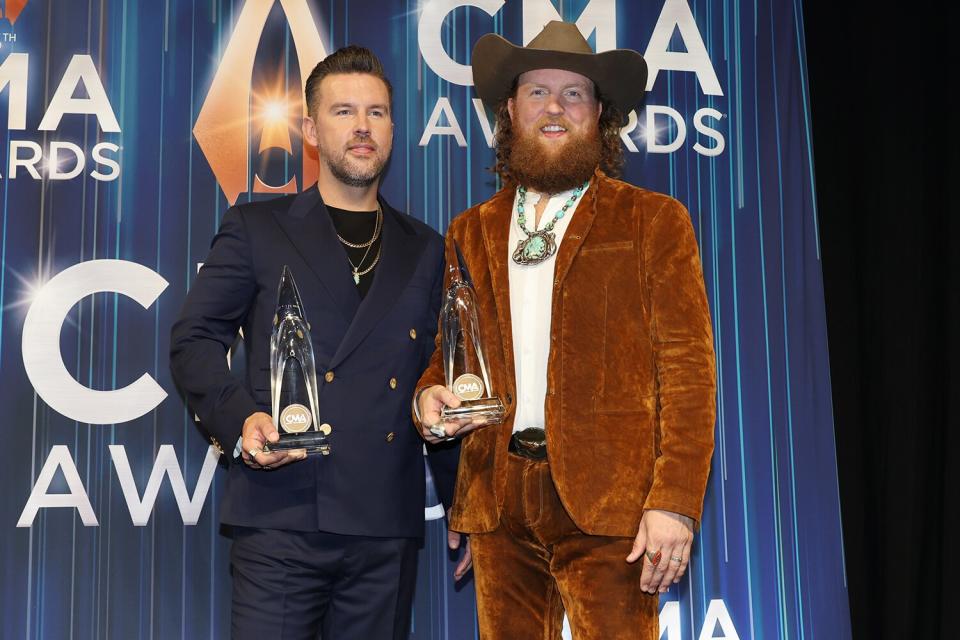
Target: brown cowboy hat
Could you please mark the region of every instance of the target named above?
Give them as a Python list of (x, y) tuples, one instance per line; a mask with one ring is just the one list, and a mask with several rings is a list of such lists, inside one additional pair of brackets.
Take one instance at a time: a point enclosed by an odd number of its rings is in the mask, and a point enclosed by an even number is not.
[(621, 111), (624, 117), (643, 100), (647, 76), (647, 66), (641, 54), (633, 50), (619, 49), (598, 53), (594, 52), (575, 24), (552, 20), (526, 47), (515, 46), (501, 36), (492, 33), (482, 36), (475, 45), (472, 54), (473, 77), (477, 92), (483, 102), (494, 109), (502, 99), (508, 96), (515, 78), (524, 72), (536, 69), (553, 68), (575, 72), (592, 80), (602, 95)]

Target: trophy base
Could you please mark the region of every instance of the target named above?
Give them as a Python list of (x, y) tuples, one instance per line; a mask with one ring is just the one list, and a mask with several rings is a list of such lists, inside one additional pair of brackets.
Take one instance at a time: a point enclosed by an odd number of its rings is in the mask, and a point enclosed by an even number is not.
[(327, 436), (320, 432), (309, 432), (297, 434), (285, 434), (281, 435), (279, 441), (274, 443), (266, 443), (263, 448), (263, 451), (268, 453), (272, 452), (299, 449), (305, 450), (308, 455), (312, 454), (329, 455), (331, 450)]
[(458, 408), (444, 407), (441, 412), (441, 420), (446, 421), (453, 421), (466, 420), (474, 424), (489, 425), (502, 423), (505, 415), (505, 409), (498, 396), (471, 400), (464, 400)]

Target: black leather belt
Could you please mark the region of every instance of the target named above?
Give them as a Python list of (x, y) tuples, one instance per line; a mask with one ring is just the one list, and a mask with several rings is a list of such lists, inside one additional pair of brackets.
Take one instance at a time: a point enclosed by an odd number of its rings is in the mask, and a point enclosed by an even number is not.
[(535, 460), (543, 460), (547, 459), (547, 451), (545, 433), (544, 429), (534, 428), (528, 428), (512, 434), (508, 449), (510, 452), (522, 457)]

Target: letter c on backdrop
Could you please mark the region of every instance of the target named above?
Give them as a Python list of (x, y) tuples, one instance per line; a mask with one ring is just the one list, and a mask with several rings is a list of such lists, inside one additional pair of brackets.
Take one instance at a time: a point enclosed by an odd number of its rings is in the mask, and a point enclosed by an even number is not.
[(84, 298), (98, 292), (119, 293), (131, 298), (147, 309), (168, 286), (167, 281), (154, 271), (137, 263), (120, 260), (93, 260), (74, 265), (56, 275), (39, 290), (25, 318), (22, 336), (22, 358), (27, 375), (36, 392), (52, 409), (74, 420), (94, 424), (109, 424), (127, 422), (148, 413), (162, 402), (167, 394), (149, 374), (145, 373), (133, 383), (120, 389), (101, 391), (86, 387), (75, 380), (64, 365), (60, 349), (60, 332), (69, 311)]

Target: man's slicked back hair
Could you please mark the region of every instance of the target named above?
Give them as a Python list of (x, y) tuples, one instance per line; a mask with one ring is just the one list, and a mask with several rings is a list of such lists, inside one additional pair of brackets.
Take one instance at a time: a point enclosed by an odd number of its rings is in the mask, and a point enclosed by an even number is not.
[(308, 113), (313, 115), (314, 106), (318, 98), (319, 87), (324, 77), (333, 74), (368, 74), (378, 78), (385, 84), (390, 102), (389, 106), (392, 112), (392, 101), (393, 93), (392, 86), (386, 76), (381, 62), (370, 49), (354, 45), (350, 45), (339, 49), (329, 55), (316, 65), (309, 75), (305, 84), (305, 96)]

